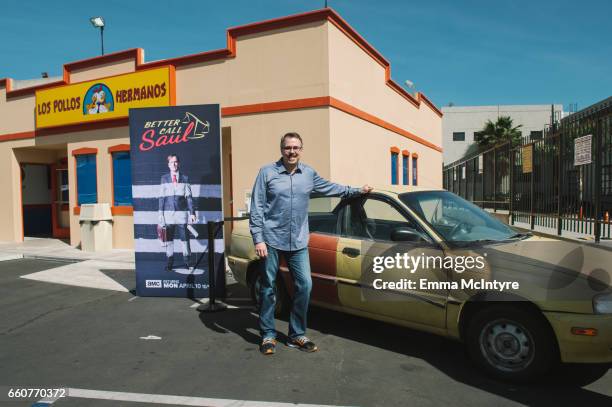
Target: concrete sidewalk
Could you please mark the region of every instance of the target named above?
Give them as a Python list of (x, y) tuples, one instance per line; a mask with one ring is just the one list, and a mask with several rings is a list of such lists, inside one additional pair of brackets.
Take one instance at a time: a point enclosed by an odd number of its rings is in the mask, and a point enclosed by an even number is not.
[(43, 238), (34, 238), (26, 237), (23, 242), (12, 242), (0, 241), (0, 260), (5, 260), (24, 257), (27, 258), (42, 258), (68, 260), (76, 260), (80, 261), (93, 260), (117, 263), (124, 263), (133, 267), (134, 263), (134, 251), (130, 249), (114, 249), (110, 251), (94, 252), (86, 252), (71, 246), (67, 243), (59, 239)]

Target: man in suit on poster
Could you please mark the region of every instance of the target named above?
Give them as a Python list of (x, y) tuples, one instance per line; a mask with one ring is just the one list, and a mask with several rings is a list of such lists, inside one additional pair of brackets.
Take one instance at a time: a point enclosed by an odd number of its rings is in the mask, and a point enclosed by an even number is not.
[(193, 203), (191, 187), (187, 176), (179, 172), (180, 161), (177, 155), (172, 154), (167, 157), (167, 164), (170, 172), (161, 177), (159, 200), (159, 224), (166, 227), (167, 240), (166, 247), (166, 252), (167, 260), (166, 271), (172, 271), (174, 260), (174, 245), (173, 241), (175, 236), (179, 238), (182, 244), (183, 259), (187, 268), (192, 268), (191, 255), (191, 251), (188, 230), (188, 225), (196, 222), (196, 218), (195, 209)]

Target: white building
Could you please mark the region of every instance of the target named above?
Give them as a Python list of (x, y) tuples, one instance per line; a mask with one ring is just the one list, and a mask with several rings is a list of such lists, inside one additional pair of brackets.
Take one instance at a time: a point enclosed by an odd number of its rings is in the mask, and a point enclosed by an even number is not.
[[(443, 156), (444, 164), (449, 164), (464, 157), (471, 145), (475, 143), (475, 134), (482, 130), (487, 120), (495, 121), (502, 116), (511, 116), (514, 126), (523, 125), (520, 129), (523, 137), (530, 137), (534, 139), (542, 137), (544, 128), (551, 122), (551, 104), (548, 105), (504, 105), (482, 106), (454, 106), (442, 107), (443, 117), (442, 125), (443, 143)], [(563, 117), (563, 106), (559, 104), (554, 104), (555, 121)]]

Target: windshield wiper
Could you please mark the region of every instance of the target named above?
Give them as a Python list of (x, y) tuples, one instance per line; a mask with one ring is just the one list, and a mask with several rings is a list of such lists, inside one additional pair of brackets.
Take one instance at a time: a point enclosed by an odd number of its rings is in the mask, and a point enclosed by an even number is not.
[(477, 240), (453, 241), (449, 241), (450, 244), (456, 247), (468, 247), (474, 245), (479, 245), (493, 243), (498, 243), (503, 242), (503, 240), (483, 239), (479, 239)]
[(516, 233), (508, 238), (508, 240), (513, 239), (518, 239), (523, 240), (532, 236), (532, 234), (530, 233)]

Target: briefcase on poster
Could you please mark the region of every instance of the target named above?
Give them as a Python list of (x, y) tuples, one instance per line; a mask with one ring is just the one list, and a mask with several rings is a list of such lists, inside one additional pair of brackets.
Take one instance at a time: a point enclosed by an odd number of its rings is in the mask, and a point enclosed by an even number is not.
[(169, 235), (167, 226), (157, 225), (157, 232), (158, 238), (162, 244), (164, 246), (168, 244), (169, 240)]

